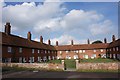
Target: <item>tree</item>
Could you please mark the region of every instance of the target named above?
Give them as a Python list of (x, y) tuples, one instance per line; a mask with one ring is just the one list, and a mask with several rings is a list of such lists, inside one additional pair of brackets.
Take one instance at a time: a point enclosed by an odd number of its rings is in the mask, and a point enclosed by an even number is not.
[(102, 41), (98, 40), (93, 42), (92, 43), (92, 44), (103, 43)]

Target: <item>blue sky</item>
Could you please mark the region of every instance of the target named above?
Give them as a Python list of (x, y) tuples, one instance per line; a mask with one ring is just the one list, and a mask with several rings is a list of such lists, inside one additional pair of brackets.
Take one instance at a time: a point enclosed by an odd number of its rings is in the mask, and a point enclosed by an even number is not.
[(59, 44), (70, 44), (70, 40), (72, 40), (73, 39), (75, 44), (86, 44), (88, 37), (92, 43), (93, 41), (98, 40), (102, 40), (106, 37), (108, 40), (109, 43), (111, 41), (111, 37), (114, 33), (115, 34), (117, 38), (118, 32), (118, 7), (117, 2), (48, 2), (46, 1), (42, 3), (29, 2), (31, 3), (13, 2), (8, 2), (4, 3), (3, 12), (3, 24), (8, 21), (11, 23), (12, 27), (12, 33), (26, 38), (28, 30), (29, 31), (31, 31), (33, 40), (39, 41), (40, 34), (41, 35), (42, 35), (44, 39), (44, 42), (47, 43), (47, 39), (51, 39), (53, 45), (54, 45), (56, 40), (59, 41)]

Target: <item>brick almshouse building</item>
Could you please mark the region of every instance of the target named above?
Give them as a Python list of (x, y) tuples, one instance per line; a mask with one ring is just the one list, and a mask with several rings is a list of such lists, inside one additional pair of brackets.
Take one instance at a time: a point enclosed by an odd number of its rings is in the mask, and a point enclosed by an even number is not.
[(13, 62), (26, 63), (30, 62), (30, 63), (34, 62), (38, 62), (50, 60), (59, 59), (87, 59), (92, 58), (90, 59), (99, 58), (108, 58), (119, 59), (120, 61), (120, 39), (117, 39), (116, 41), (114, 34), (112, 37), (112, 42), (108, 44), (106, 38), (104, 39), (104, 43), (90, 44), (90, 42), (88, 39), (88, 44), (74, 44), (72, 39), (71, 41), (71, 45), (58, 45), (58, 41), (56, 41), (56, 46), (52, 46), (50, 40), (48, 40), (48, 44), (43, 43), (43, 38), (44, 37), (40, 36), (40, 42), (35, 41), (31, 40), (31, 33), (29, 32), (28, 31), (27, 38), (24, 38), (11, 34), (11, 27), (9, 22), (7, 22), (5, 26), (5, 32), (0, 32), (2, 34), (2, 38), (0, 42), (1, 45), (2, 43), (2, 61), (5, 62)]

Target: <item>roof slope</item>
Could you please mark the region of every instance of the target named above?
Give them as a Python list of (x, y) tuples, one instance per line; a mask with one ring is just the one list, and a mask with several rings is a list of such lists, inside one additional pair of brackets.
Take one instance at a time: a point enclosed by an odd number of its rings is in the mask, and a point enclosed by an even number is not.
[(118, 46), (120, 46), (120, 39), (119, 39), (115, 41), (110, 43), (108, 47), (108, 48)]
[[(13, 35), (8, 35), (2, 32), (1, 31), (0, 33), (2, 33), (2, 45), (7, 45), (18, 46), (32, 48), (37, 48), (42, 49), (55, 50), (54, 46), (45, 44), (46, 43), (42, 43), (35, 41), (31, 40), (31, 41), (27, 39), (17, 36)], [(1, 42), (1, 41), (0, 40), (0, 42)]]
[(85, 49), (83, 50), (96, 49), (103, 49), (108, 47), (108, 43), (100, 43), (96, 44), (86, 44), (72, 45), (67, 45), (59, 46), (55, 46), (56, 50), (80, 50), (81, 48), (81, 50)]

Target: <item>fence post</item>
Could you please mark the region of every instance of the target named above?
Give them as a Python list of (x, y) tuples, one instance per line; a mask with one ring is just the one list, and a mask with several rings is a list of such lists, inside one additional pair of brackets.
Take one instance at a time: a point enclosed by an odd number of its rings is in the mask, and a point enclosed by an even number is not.
[(79, 60), (76, 60), (76, 69), (78, 69), (79, 65)]
[(65, 64), (64, 61), (65, 60), (61, 60), (63, 68), (63, 71), (65, 66), (64, 64)]

